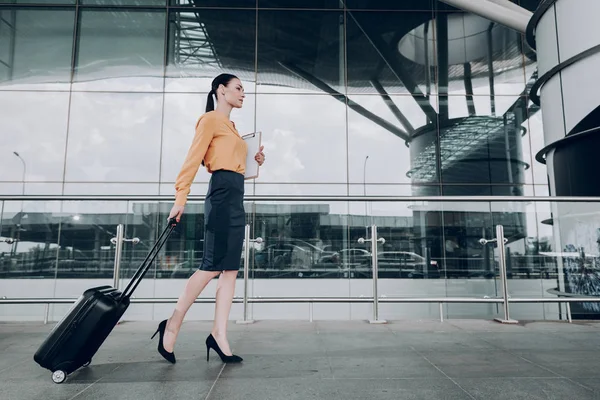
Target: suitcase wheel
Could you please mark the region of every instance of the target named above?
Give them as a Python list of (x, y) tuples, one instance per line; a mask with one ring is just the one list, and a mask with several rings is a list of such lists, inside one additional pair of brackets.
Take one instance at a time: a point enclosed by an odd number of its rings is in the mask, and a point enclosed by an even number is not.
[(57, 384), (63, 383), (66, 379), (67, 375), (64, 371), (61, 370), (57, 370), (53, 372), (52, 377), (53, 382)]

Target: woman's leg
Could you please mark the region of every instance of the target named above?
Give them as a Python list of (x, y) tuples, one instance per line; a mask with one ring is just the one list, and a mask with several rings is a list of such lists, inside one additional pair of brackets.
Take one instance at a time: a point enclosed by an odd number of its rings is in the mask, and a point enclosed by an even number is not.
[(166, 331), (164, 335), (163, 344), (166, 351), (173, 352), (175, 342), (186, 313), (209, 282), (221, 272), (219, 271), (209, 271), (197, 270), (188, 280), (183, 292), (179, 298), (172, 315), (167, 322)]
[(225, 355), (232, 355), (232, 353), (227, 338), (227, 326), (235, 288), (236, 279), (238, 272), (237, 270), (233, 270), (229, 271), (223, 271), (223, 274), (219, 278), (216, 294), (215, 317), (212, 332), (211, 332), (217, 343)]

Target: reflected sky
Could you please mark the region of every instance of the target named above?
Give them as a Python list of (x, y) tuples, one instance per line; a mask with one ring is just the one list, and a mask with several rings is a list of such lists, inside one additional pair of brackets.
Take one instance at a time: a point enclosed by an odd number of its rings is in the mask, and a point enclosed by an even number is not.
[[(414, 11), (360, 11), (344, 13), (334, 9), (302, 11), (286, 9), (278, 2), (264, 2), (264, 7), (283, 7), (275, 10), (203, 9), (196, 12), (156, 10), (81, 10), (73, 84), (69, 85), (74, 11), (18, 10), (19, 19), (30, 29), (18, 30), (15, 40), (15, 75), (0, 82), (0, 107), (8, 117), (0, 120), (0, 181), (8, 193), (18, 190), (23, 166), (11, 152), (18, 151), (27, 164), (26, 193), (57, 190), (70, 194), (103, 193), (102, 183), (107, 183), (105, 193), (136, 194), (169, 193), (194, 135), (194, 125), (204, 110), (206, 95), (214, 75), (231, 67), (243, 80), (248, 97), (243, 109), (231, 113), (240, 133), (262, 131), (267, 159), (258, 181), (247, 186), (256, 194), (345, 194), (373, 186), (372, 193), (387, 194), (405, 192), (405, 187), (393, 188), (392, 184), (410, 185), (411, 151), (399, 133), (422, 127), (428, 122), (426, 111), (409, 92), (404, 79), (378, 46), (376, 28), (396, 29), (400, 21), (414, 29), (408, 38), (395, 38), (402, 66), (421, 92), (431, 94), (425, 102), (434, 113), (440, 111), (439, 68), (434, 62), (428, 72), (421, 57), (436, 46), (436, 37), (428, 37), (428, 48), (417, 51), (426, 42), (415, 40), (434, 15), (431, 6), (417, 7), (415, 1), (404, 5)], [(448, 102), (449, 118), (467, 117), (470, 113), (461, 58), (473, 59), (472, 102), (476, 116), (501, 116), (512, 106), (523, 89), (526, 78), (535, 72), (535, 64), (521, 56), (517, 38), (499, 29), (495, 31), (493, 72), (495, 97), (491, 98), (488, 66), (482, 61), (487, 49), (480, 37), (462, 40), (456, 27), (449, 27), (453, 46), (466, 49), (473, 39), (477, 52), (452, 55)], [(543, 143), (540, 112), (522, 124), (529, 133), (521, 138), (522, 159), (535, 167), (524, 171), (523, 183), (546, 185), (545, 167), (534, 162), (532, 155)], [(375, 76), (391, 94), (386, 104), (371, 77)], [(202, 167), (194, 180), (198, 184), (209, 182), (209, 175)], [(359, 1), (353, 5), (358, 9), (379, 9), (383, 3), (365, 5)], [(403, 114), (404, 124), (390, 108), (391, 102)], [(237, 29), (224, 28), (223, 21), (237, 21)], [(346, 106), (346, 100), (358, 105), (365, 113)], [(53, 13), (61, 23), (51, 22), (48, 13)], [(12, 10), (2, 10), (2, 17), (10, 18)], [(191, 194), (205, 194), (200, 186)], [(95, 4), (109, 4), (101, 0), (89, 0)], [(409, 42), (413, 53), (402, 46)], [(314, 44), (304, 36), (314, 36)], [(326, 94), (331, 89), (340, 95)]]

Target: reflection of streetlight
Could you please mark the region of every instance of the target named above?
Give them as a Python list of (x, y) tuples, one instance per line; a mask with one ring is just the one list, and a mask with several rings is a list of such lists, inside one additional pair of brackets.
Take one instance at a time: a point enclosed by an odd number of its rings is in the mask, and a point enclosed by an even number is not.
[(25, 184), (26, 168), (26, 164), (24, 160), (19, 154), (18, 152), (14, 151), (13, 150), (13, 154), (20, 159), (23, 165), (22, 182), (22, 193), (24, 196), (25, 192)]
[[(20, 238), (21, 225), (21, 221), (23, 217), (23, 198), (21, 201), (21, 208), (19, 218), (17, 236), (18, 234), (17, 240), (15, 240), (13, 250), (12, 249), (13, 254), (16, 254), (17, 248), (17, 243)], [(13, 154), (20, 159), (23, 165), (22, 182), (22, 195), (26, 194), (25, 193), (25, 186), (26, 168), (26, 164), (24, 160), (19, 154), (18, 152), (14, 151), (13, 150)]]

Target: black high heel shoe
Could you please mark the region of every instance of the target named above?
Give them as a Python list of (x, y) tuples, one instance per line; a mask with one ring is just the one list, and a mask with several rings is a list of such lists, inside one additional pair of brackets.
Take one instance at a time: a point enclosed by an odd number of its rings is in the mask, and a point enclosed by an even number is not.
[(214, 349), (220, 357), (224, 363), (239, 363), (243, 361), (241, 357), (234, 355), (229, 356), (224, 354), (212, 334), (211, 334), (206, 338), (207, 356), (207, 361), (209, 361), (209, 356), (210, 348)]
[(159, 338), (158, 348), (158, 352), (168, 361), (175, 365), (176, 361), (174, 352), (167, 352), (163, 345), (163, 339), (166, 328), (167, 320), (163, 320), (158, 326), (157, 330), (151, 338), (151, 341), (155, 337), (157, 333), (160, 333)]

